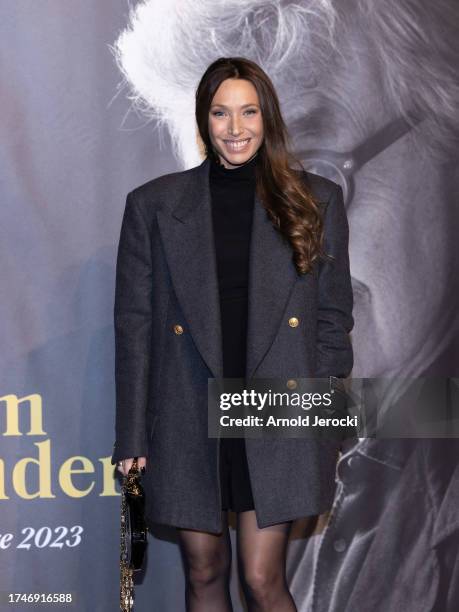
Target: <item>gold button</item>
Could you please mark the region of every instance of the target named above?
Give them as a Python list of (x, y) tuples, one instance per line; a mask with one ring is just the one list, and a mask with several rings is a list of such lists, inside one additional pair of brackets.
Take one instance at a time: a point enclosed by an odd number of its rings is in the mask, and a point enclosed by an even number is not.
[(297, 327), (299, 323), (299, 322), (298, 318), (294, 317), (291, 317), (288, 322), (288, 324), (292, 327)]
[(184, 331), (182, 326), (178, 324), (174, 325), (174, 330), (175, 334), (179, 335), (183, 333), (183, 331)]
[(297, 387), (297, 383), (296, 380), (292, 379), (289, 379), (286, 384), (289, 389), (295, 389)]

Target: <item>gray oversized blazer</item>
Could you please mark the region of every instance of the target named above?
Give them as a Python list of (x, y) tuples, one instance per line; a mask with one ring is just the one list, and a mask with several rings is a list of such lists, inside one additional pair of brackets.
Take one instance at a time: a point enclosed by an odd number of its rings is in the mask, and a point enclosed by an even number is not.
[[(132, 191), (127, 196), (118, 249), (114, 314), (115, 332), (116, 436), (112, 462), (139, 455), (148, 457), (145, 478), (147, 521), (216, 533), (221, 532), (221, 524), (218, 439), (208, 437), (207, 406), (208, 378), (222, 377), (221, 322), (209, 183), (209, 159), (205, 159), (198, 167), (157, 177)], [(300, 276), (295, 270), (290, 247), (270, 221), (258, 197), (255, 201), (250, 252), (246, 378), (346, 377), (352, 369), (353, 353), (348, 334), (353, 327), (353, 303), (348, 254), (348, 226), (341, 188), (329, 180), (308, 172), (303, 175), (325, 210), (325, 251), (336, 259), (315, 265), (313, 272)], [(338, 442), (324, 439), (284, 438), (246, 438), (246, 450), (258, 526), (263, 527), (304, 516), (321, 513), (332, 507)], [(291, 316), (300, 320), (297, 327), (289, 326)]]

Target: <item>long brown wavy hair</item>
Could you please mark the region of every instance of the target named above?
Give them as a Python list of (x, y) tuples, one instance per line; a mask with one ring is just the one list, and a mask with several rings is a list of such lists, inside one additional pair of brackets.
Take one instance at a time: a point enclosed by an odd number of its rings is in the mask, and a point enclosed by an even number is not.
[(258, 151), (260, 159), (256, 180), (257, 193), (273, 225), (290, 244), (293, 251), (292, 258), (298, 274), (305, 274), (311, 271), (313, 263), (318, 257), (323, 257), (323, 224), (319, 207), (308, 185), (306, 175), (290, 166), (297, 164), (304, 171), (302, 164), (293, 154), (290, 149), (290, 140), (286, 125), (281, 114), (278, 97), (270, 78), (255, 62), (241, 57), (221, 58), (213, 62), (207, 69), (201, 79), (196, 91), (196, 104), (195, 113), (199, 133), (204, 145), (206, 157), (219, 161), (218, 155), (212, 144), (209, 133), (209, 111), (214, 96), (221, 83), (226, 79), (235, 78), (248, 80), (253, 84), (258, 94), (264, 129), (264, 139)]

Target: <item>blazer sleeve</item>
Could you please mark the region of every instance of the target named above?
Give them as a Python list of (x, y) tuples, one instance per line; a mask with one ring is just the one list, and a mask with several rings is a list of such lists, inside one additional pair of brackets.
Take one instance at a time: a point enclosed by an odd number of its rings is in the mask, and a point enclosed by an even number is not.
[(147, 433), (146, 420), (151, 352), (152, 304), (152, 279), (151, 242), (150, 233), (135, 196), (130, 192), (127, 196), (120, 234), (116, 266), (116, 277), (114, 311), (116, 411), (116, 438), (111, 463), (113, 464), (122, 459), (147, 455)]
[(317, 363), (316, 378), (323, 378), (332, 377), (345, 378), (351, 373), (353, 365), (353, 351), (351, 342), (348, 334), (353, 329), (354, 321), (352, 314), (353, 306), (353, 296), (350, 272), (348, 247), (349, 235), (348, 221), (344, 205), (342, 187), (336, 184), (336, 189), (332, 193), (326, 207), (324, 222), (324, 251), (333, 257), (333, 261), (327, 260), (321, 261), (318, 274), (318, 311), (317, 334)]

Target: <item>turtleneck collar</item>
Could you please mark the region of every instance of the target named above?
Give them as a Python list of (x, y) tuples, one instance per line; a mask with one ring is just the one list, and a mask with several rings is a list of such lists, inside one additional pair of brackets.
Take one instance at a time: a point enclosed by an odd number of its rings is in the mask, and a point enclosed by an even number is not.
[(231, 180), (255, 180), (255, 171), (260, 157), (258, 151), (249, 161), (235, 168), (225, 168), (222, 164), (218, 163), (212, 158), (210, 158), (210, 173), (215, 178), (219, 177)]

